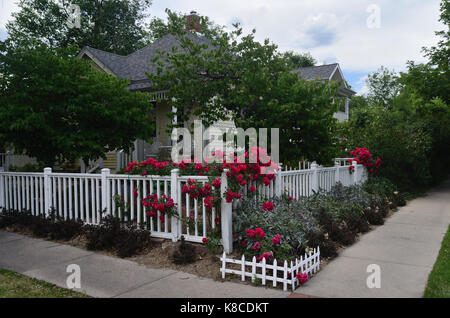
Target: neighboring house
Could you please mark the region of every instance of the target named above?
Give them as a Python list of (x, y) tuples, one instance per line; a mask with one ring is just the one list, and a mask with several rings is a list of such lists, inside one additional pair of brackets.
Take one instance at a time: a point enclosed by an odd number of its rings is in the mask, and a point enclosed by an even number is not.
[(350, 97), (357, 93), (349, 88), (344, 77), (340, 67), (338, 63), (332, 64), (300, 68), (293, 71), (294, 73), (298, 73), (300, 77), (306, 80), (310, 81), (314, 80), (333, 81), (337, 82), (342, 83), (338, 90), (337, 98), (343, 98), (343, 106), (334, 116), (338, 121), (343, 122), (349, 120), (349, 103)]

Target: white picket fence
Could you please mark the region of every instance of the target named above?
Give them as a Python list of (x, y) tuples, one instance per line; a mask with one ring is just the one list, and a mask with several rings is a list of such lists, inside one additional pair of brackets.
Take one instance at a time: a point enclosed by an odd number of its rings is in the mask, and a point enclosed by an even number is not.
[[(34, 215), (41, 215), (48, 214), (52, 207), (63, 219), (79, 219), (88, 224), (99, 224), (103, 213), (116, 216), (124, 220), (133, 222), (150, 230), (152, 236), (177, 241), (183, 234), (186, 240), (194, 242), (201, 242), (211, 228), (215, 228), (216, 211), (208, 212), (202, 200), (193, 200), (187, 195), (182, 195), (182, 186), (187, 183), (189, 179), (193, 179), (204, 184), (209, 181), (207, 177), (192, 176), (188, 177), (180, 176), (177, 169), (173, 170), (171, 176), (146, 176), (118, 175), (110, 174), (110, 169), (103, 169), (101, 174), (82, 174), (52, 173), (51, 168), (46, 168), (43, 173), (22, 173), (0, 172), (0, 207), (17, 210), (28, 210)], [(194, 224), (193, 228), (183, 225), (178, 218), (166, 216), (162, 222), (159, 212), (156, 218), (148, 218), (141, 203), (142, 199), (154, 193), (172, 198), (177, 205), (179, 217), (194, 216)], [(230, 232), (228, 236), (231, 236), (231, 204), (224, 202), (221, 208), (221, 219)], [(224, 193), (227, 182), (226, 174), (222, 175), (222, 193)], [(128, 207), (116, 205), (116, 200), (122, 201), (122, 197), (125, 205), (129, 201)], [(226, 224), (229, 219), (230, 225)]]
[[(260, 280), (262, 285), (265, 285), (271, 282), (274, 288), (279, 283), (283, 284), (283, 290), (287, 291), (289, 284), (293, 292), (300, 284), (296, 276), (299, 273), (304, 273), (308, 274), (308, 279), (320, 269), (320, 248), (318, 247), (307, 254), (289, 263), (286, 261), (279, 266), (276, 259), (275, 259), (272, 264), (267, 264), (266, 260), (264, 257), (261, 262), (257, 262), (256, 257), (253, 257), (252, 261), (246, 261), (244, 254), (240, 260), (227, 258), (225, 251), (221, 258), (222, 265), (220, 270), (222, 274), (222, 278), (225, 279), (227, 273), (240, 276), (242, 281), (246, 281), (246, 277), (250, 277), (252, 282), (255, 282), (256, 278)], [(240, 266), (240, 270), (227, 268), (227, 264), (232, 264)]]
[[(0, 172), (0, 207), (18, 210), (29, 210), (34, 215), (48, 214), (52, 207), (63, 219), (79, 219), (88, 224), (99, 224), (103, 213), (116, 216), (149, 229), (154, 237), (170, 239), (177, 241), (183, 235), (187, 241), (201, 242), (208, 232), (216, 227), (216, 217), (220, 221), (224, 251), (232, 252), (232, 204), (222, 200), (220, 211), (208, 211), (202, 200), (191, 199), (187, 194), (183, 195), (181, 190), (190, 178), (204, 184), (209, 180), (204, 176), (180, 176), (177, 169), (172, 170), (171, 176), (139, 176), (110, 174), (110, 169), (103, 169), (101, 174), (82, 174), (52, 173), (51, 168), (46, 168), (43, 173), (24, 173)], [(311, 195), (321, 189), (328, 190), (339, 181), (347, 186), (364, 182), (367, 178), (367, 170), (361, 165), (354, 163), (355, 171), (351, 173), (349, 167), (336, 164), (335, 168), (323, 168), (312, 163), (311, 169), (301, 170), (278, 171), (275, 179), (270, 186), (259, 185), (259, 196), (269, 199), (286, 194), (296, 199)], [(179, 218), (168, 216), (161, 220), (158, 213), (157, 218), (148, 218), (141, 203), (142, 199), (154, 193), (172, 198), (177, 205)], [(221, 177), (221, 192), (222, 198), (227, 189), (226, 170)], [(191, 216), (194, 218), (194, 225), (189, 227), (178, 219)], [(116, 199), (129, 203), (129, 207), (117, 206)], [(248, 195), (248, 187), (242, 190)]]

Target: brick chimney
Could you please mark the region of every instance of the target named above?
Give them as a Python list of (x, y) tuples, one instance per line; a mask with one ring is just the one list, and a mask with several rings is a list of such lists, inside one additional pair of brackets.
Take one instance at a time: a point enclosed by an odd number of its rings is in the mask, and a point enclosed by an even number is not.
[(201, 32), (200, 19), (196, 11), (191, 11), (186, 20), (186, 30), (188, 31), (192, 31)]

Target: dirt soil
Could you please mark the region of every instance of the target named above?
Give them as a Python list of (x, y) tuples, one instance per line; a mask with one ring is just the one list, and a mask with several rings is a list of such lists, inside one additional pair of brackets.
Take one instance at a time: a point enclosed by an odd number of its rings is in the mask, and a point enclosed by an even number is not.
[(166, 269), (171, 269), (188, 273), (203, 277), (210, 278), (216, 280), (221, 280), (221, 276), (220, 269), (221, 263), (218, 256), (210, 254), (205, 247), (199, 244), (191, 244), (197, 251), (196, 259), (195, 263), (179, 265), (172, 262), (169, 256), (171, 248), (175, 248), (176, 243), (160, 241), (161, 240), (152, 240), (152, 246), (138, 255), (136, 255), (128, 259), (142, 265), (153, 268)]

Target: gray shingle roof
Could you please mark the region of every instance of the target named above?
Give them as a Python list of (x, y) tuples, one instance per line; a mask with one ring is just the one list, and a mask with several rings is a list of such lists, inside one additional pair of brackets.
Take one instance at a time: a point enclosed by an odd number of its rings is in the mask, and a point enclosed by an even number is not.
[[(131, 84), (128, 88), (132, 90), (144, 89), (149, 87), (150, 82), (145, 72), (156, 74), (156, 67), (152, 65), (151, 61), (159, 52), (163, 51), (170, 52), (173, 47), (181, 48), (180, 42), (176, 36), (169, 34), (149, 45), (127, 56), (122, 56), (88, 47), (83, 48), (82, 52), (85, 50), (89, 52), (109, 69), (118, 77), (131, 80)], [(209, 40), (202, 36), (189, 35), (194, 42), (198, 44), (208, 44)]]
[(333, 63), (335, 64), (331, 64), (319, 66), (306, 67), (293, 70), (294, 73), (298, 73), (300, 77), (306, 80), (313, 80), (317, 79), (324, 80), (328, 80), (332, 75), (338, 65), (337, 63)]

